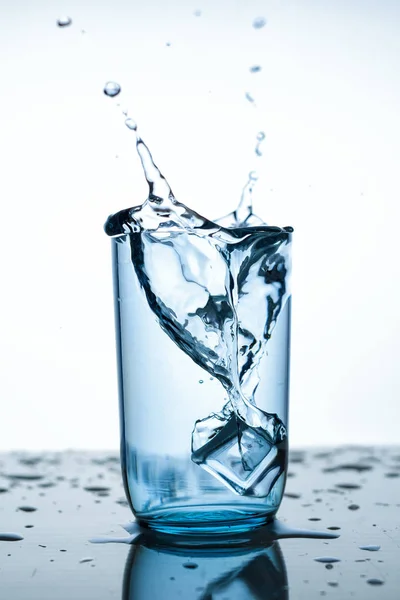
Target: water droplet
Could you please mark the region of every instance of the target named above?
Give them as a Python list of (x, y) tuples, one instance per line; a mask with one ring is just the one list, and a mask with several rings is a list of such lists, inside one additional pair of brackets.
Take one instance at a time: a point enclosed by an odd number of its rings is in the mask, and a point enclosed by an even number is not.
[(202, 384), (205, 382), (203, 380), (199, 380), (199, 383)]
[(127, 507), (129, 506), (127, 500), (125, 498), (121, 498), (117, 500), (116, 499), (116, 503), (120, 505), (120, 506)]
[(32, 528), (35, 526), (33, 525), (25, 525), (25, 528)]
[(261, 144), (265, 138), (265, 133), (261, 131), (257, 134), (257, 144), (255, 150), (256, 155), (258, 156), (262, 156), (262, 151), (261, 153), (260, 146)]
[(105, 492), (109, 492), (111, 491), (109, 487), (101, 486), (87, 486), (83, 488), (85, 491), (92, 492), (96, 494)]
[(0, 494), (3, 493), (5, 493), (9, 491), (8, 488), (0, 488)]
[(340, 562), (340, 559), (333, 557), (318, 557), (313, 559), (315, 560), (315, 561), (323, 563), (328, 563), (332, 564), (333, 563)]
[(183, 566), (188, 569), (196, 569), (198, 568), (198, 564), (193, 562), (187, 561), (189, 562), (184, 563)]
[(15, 533), (0, 533), (0, 541), (12, 542), (16, 541), (20, 541), (24, 539), (23, 536), (20, 535)]
[(171, 576), (170, 579), (171, 581), (175, 581), (175, 577)]
[(367, 579), (367, 583), (371, 585), (383, 585), (384, 583), (384, 581), (376, 578), (370, 578), (372, 579)]
[(251, 73), (257, 73), (261, 71), (262, 69), (263, 68), (259, 65), (255, 65), (251, 66), (249, 70), (250, 70)]
[(45, 548), (48, 546), (39, 544), (38, 547)]
[(79, 562), (80, 564), (92, 562), (94, 559), (90, 557), (84, 557), (86, 558), (82, 558)]
[(337, 526), (330, 526), (332, 527), (328, 527), (327, 529), (332, 530), (340, 530), (341, 528)]
[(385, 477), (388, 478), (396, 478), (400, 477), (400, 473), (394, 472), (387, 472), (389, 473), (385, 473)]
[(332, 587), (337, 587), (339, 585), (337, 581), (328, 581), (327, 584)]
[(254, 99), (249, 92), (246, 92), (245, 97), (250, 103), (254, 103)]
[(312, 521), (318, 521), (322, 520), (320, 518), (312, 517), (307, 520)]
[(361, 489), (361, 486), (357, 484), (348, 483), (345, 483), (341, 484), (336, 484), (336, 487), (341, 489), (348, 490), (354, 490)]
[(125, 125), (131, 130), (137, 131), (137, 123), (131, 118), (127, 118), (125, 121)]
[(65, 549), (60, 549), (60, 552), (67, 552), (67, 550)]
[(329, 570), (333, 569), (333, 564), (329, 564), (331, 563), (327, 564), (326, 563), (325, 568)]
[(119, 84), (115, 82), (110, 81), (105, 84), (104, 90), (104, 94), (110, 97), (114, 97), (118, 95), (120, 93), (121, 89), (120, 85)]
[(380, 550), (381, 546), (377, 545), (366, 545), (364, 546), (363, 546), (358, 547), (362, 550), (373, 552), (378, 551)]
[(202, 11), (200, 10), (195, 10), (193, 14), (195, 15), (193, 16), (200, 17), (202, 15)]
[(301, 496), (300, 494), (292, 493), (285, 493), (284, 496), (288, 498), (294, 499), (298, 499), (302, 497)]
[(348, 506), (348, 509), (354, 511), (359, 509), (360, 507), (360, 506), (356, 504), (352, 504)]
[(5, 475), (8, 479), (20, 481), (35, 481), (40, 480), (44, 478), (44, 476), (39, 474), (25, 473), (10, 473), (12, 474), (7, 474)]
[(167, 47), (171, 47), (171, 42), (167, 42), (166, 45)]
[(62, 28), (69, 26), (72, 24), (72, 20), (70, 17), (66, 16), (61, 16), (57, 21), (57, 25)]
[(266, 24), (267, 22), (265, 18), (263, 17), (259, 17), (253, 20), (253, 28), (258, 29), (259, 29), (263, 28)]
[(34, 512), (38, 509), (36, 507), (30, 506), (19, 506), (17, 510), (25, 512)]

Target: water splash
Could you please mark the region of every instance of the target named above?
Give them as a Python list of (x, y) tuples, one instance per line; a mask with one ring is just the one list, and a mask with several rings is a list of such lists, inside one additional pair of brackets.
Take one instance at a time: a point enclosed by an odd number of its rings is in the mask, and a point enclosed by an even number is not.
[[(286, 429), (278, 415), (265, 412), (256, 406), (254, 397), (259, 381), (258, 366), (266, 350), (266, 346), (289, 294), (288, 288), (290, 228), (268, 227), (252, 211), (252, 190), (258, 174), (251, 172), (237, 209), (225, 218), (213, 222), (177, 201), (167, 181), (156, 165), (146, 144), (137, 133), (137, 149), (149, 188), (148, 198), (142, 205), (127, 209), (109, 217), (105, 225), (106, 234), (113, 236), (129, 235), (132, 263), (149, 305), (164, 332), (197, 364), (218, 379), (227, 392), (229, 399), (222, 411), (196, 421), (192, 435), (192, 459), (237, 493), (266, 497), (285, 468)], [(160, 252), (164, 256), (163, 264), (170, 265), (178, 261), (177, 269), (159, 269)], [(188, 298), (193, 309), (186, 308)], [(260, 305), (254, 305), (258, 297)]]

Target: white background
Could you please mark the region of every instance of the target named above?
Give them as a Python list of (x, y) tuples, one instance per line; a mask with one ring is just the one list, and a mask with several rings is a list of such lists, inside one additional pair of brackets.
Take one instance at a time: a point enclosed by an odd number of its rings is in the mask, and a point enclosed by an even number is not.
[[(396, 0), (208, 0), (178, 1), (1, 0), (0, 5), (0, 114), (1, 282), (0, 343), (1, 379), (0, 448), (116, 448), (119, 442), (113, 313), (109, 241), (101, 229), (108, 213), (143, 202), (147, 192), (134, 147), (134, 135), (124, 126), (121, 109), (129, 109), (179, 200), (211, 217), (217, 217), (236, 206), (249, 171), (255, 167), (260, 173), (254, 207), (271, 225), (294, 225), (293, 331), (290, 435), (292, 445), (398, 442), (400, 386), (398, 313), (400, 297), (398, 257), (400, 126), (400, 3)], [(104, 83), (111, 79), (120, 82), (123, 92), (112, 101), (102, 93)], [(260, 129), (266, 133), (262, 158), (254, 156), (255, 136)], [(55, 20), (65, 12), (74, 20), (70, 28), (58, 29)], [(269, 23), (260, 31), (251, 27), (254, 17), (265, 16)], [(252, 75), (248, 68), (257, 63), (264, 69)], [(256, 108), (244, 98), (246, 91), (254, 97)]]

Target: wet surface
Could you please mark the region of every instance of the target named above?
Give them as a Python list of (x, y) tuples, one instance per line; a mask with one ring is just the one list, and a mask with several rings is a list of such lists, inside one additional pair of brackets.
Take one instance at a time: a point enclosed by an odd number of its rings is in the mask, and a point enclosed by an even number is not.
[[(167, 538), (142, 532), (134, 525), (128, 525), (132, 517), (124, 499), (117, 455), (112, 453), (12, 454), (0, 455), (0, 587), (2, 598), (46, 600), (119, 598), (123, 600), (217, 599), (232, 600), (312, 599), (322, 597), (344, 599), (350, 598), (392, 600), (399, 599), (400, 575), (400, 449), (379, 449), (370, 447), (292, 452), (288, 482), (274, 535), (269, 530), (259, 531), (249, 545), (215, 544), (215, 539), (195, 548), (187, 548), (183, 539), (171, 546)], [(292, 529), (340, 535), (337, 539), (312, 539), (303, 536), (291, 537)], [(108, 543), (91, 543), (95, 539)]]

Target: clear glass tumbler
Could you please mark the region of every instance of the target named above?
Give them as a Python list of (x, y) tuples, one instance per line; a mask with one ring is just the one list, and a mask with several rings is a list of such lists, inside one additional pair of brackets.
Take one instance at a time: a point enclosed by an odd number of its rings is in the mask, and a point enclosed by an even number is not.
[[(223, 308), (223, 301), (200, 308), (185, 308), (191, 317), (181, 327), (192, 327), (192, 315), (200, 315), (196, 322), (205, 328), (205, 336), (199, 342), (192, 330), (190, 347), (181, 333), (179, 345), (175, 339), (175, 312), (167, 324), (164, 309), (162, 328), (153, 292), (149, 292), (142, 270), (138, 273), (136, 252), (141, 252), (143, 243), (135, 232), (112, 238), (114, 287), (121, 431), (121, 464), (126, 495), (131, 508), (140, 524), (158, 531), (170, 533), (193, 533), (246, 531), (260, 526), (272, 519), (280, 506), (286, 481), (291, 299), (289, 289), (291, 230), (264, 227), (262, 231), (249, 229), (246, 249), (252, 245), (255, 284), (231, 285), (239, 290), (239, 301), (246, 305), (246, 318), (262, 331), (267, 313), (269, 326), (264, 328), (265, 351), (257, 354), (261, 341), (250, 335), (239, 315), (236, 323), (238, 334), (237, 355), (228, 357), (228, 362), (237, 375), (236, 393), (232, 391), (222, 370), (217, 368), (218, 352), (210, 353), (210, 363), (200, 362), (194, 344), (205, 344), (214, 333), (207, 334), (207, 320), (217, 305)], [(174, 288), (175, 266), (164, 255), (155, 270), (164, 283), (171, 281), (170, 294), (183, 294), (179, 288)], [(252, 367), (257, 376), (255, 384), (242, 375), (249, 360), (258, 356)], [(250, 269), (248, 259), (242, 257), (240, 276), (249, 278)], [(190, 304), (191, 297), (179, 299)], [(200, 265), (198, 271), (212, 266)]]

